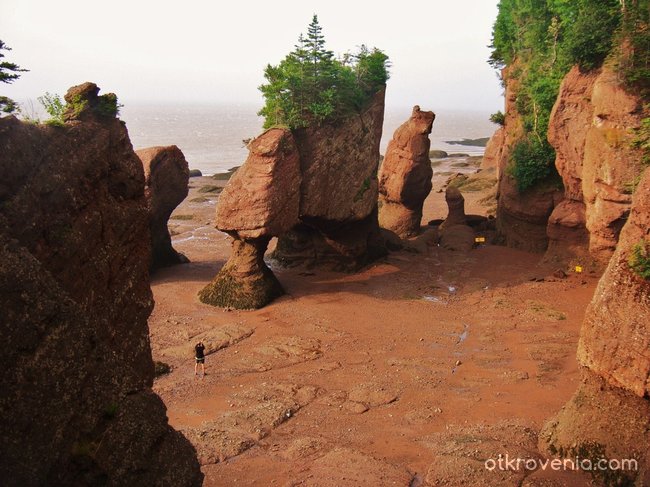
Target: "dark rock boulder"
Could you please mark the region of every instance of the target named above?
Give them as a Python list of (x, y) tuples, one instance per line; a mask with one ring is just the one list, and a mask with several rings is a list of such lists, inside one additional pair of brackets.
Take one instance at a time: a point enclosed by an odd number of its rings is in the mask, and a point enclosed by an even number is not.
[(164, 147), (152, 147), (136, 151), (144, 169), (145, 181), (145, 193), (148, 203), (150, 218), (150, 228), (152, 248), (152, 258), (151, 265), (152, 269), (188, 262), (187, 258), (172, 247), (171, 238), (168, 228), (168, 220), (174, 210), (186, 197), (188, 193), (189, 170), (187, 161), (180, 149), (176, 145)]
[(153, 305), (149, 281), (150, 236), (142, 166), (133, 150), (123, 123), (107, 115), (98, 104), (96, 86), (73, 92), (75, 102), (84, 106), (77, 116), (70, 115), (64, 127), (26, 125), (11, 117), (0, 119), (0, 305), (2, 309), (0, 336), (5, 348), (0, 360), (0, 478), (14, 485), (201, 485), (202, 477), (192, 444), (168, 425), (163, 403), (152, 391), (154, 368), (149, 344), (147, 320)]

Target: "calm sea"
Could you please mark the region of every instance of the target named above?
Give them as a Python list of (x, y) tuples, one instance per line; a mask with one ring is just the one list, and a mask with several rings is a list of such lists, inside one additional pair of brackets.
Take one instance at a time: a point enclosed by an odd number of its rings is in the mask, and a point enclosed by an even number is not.
[[(262, 129), (262, 119), (256, 115), (258, 107), (247, 105), (185, 105), (181, 106), (143, 105), (128, 103), (122, 108), (120, 118), (126, 122), (132, 143), (136, 149), (159, 145), (176, 145), (182, 150), (192, 169), (199, 169), (206, 175), (222, 172), (245, 162), (248, 152), (241, 140), (258, 135)], [(466, 138), (471, 139), (490, 136), (496, 128), (489, 120), (488, 112), (437, 111), (431, 138), (431, 148), (477, 155), (483, 154), (483, 148), (448, 144), (444, 142)], [(383, 153), (395, 129), (410, 116), (411, 108), (386, 108), (385, 119), (381, 149)]]

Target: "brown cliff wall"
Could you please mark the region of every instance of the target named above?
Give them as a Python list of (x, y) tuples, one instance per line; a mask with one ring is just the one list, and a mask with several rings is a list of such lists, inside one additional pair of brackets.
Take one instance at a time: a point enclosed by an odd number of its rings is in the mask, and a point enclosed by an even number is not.
[(575, 66), (564, 79), (550, 121), (548, 139), (556, 151), (556, 166), (565, 186), (565, 198), (555, 209), (549, 220), (548, 231), (550, 242), (547, 257), (562, 260), (578, 259), (584, 262), (588, 258), (601, 265), (606, 265), (614, 250), (621, 229), (628, 215), (631, 202), (630, 185), (640, 172), (640, 155), (631, 148), (631, 128), (639, 126), (641, 116), (640, 101), (621, 87), (615, 73), (609, 68), (583, 74)]
[(93, 107), (103, 101), (94, 85), (86, 84), (77, 93), (89, 102), (86, 109), (62, 128), (24, 124), (12, 117), (0, 119), (0, 305), (2, 312), (0, 339), (3, 343), (0, 409), (0, 478), (18, 485), (200, 485), (202, 477), (192, 445), (168, 425), (163, 403), (151, 390), (154, 373), (146, 322), (153, 305), (148, 276), (150, 245), (143, 171), (123, 124), (117, 119), (94, 112)]
[(629, 218), (621, 233), (617, 248), (598, 285), (583, 322), (578, 350), (578, 359), (584, 367), (583, 381), (575, 395), (552, 421), (546, 425), (540, 437), (540, 446), (554, 454), (563, 456), (602, 457), (618, 459), (632, 458), (640, 462), (637, 472), (606, 472), (598, 475), (608, 485), (650, 485), (650, 281), (641, 277), (630, 268), (629, 262), (635, 246), (642, 243), (650, 247), (650, 171), (646, 170), (635, 194)]
[(553, 187), (537, 187), (529, 189), (523, 194), (518, 191), (515, 179), (508, 174), (511, 152), (515, 144), (523, 135), (522, 121), (517, 111), (516, 104), (519, 80), (510, 75), (518, 69), (517, 64), (503, 70), (502, 77), (506, 80), (505, 101), (505, 126), (498, 130), (486, 148), (486, 157), (489, 164), (496, 162), (498, 183), (497, 190), (497, 228), (501, 240), (510, 247), (533, 252), (544, 252), (548, 244), (546, 229), (548, 219), (553, 209), (561, 198), (561, 193)]

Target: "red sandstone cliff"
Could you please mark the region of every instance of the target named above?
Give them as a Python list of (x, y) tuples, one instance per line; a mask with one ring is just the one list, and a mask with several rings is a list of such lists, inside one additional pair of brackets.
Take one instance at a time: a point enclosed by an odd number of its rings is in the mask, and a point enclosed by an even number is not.
[(647, 485), (650, 481), (650, 351), (650, 281), (639, 276), (630, 266), (630, 258), (636, 245), (643, 244), (650, 247), (650, 171), (646, 170), (635, 194), (629, 218), (621, 233), (618, 245), (600, 281), (584, 319), (578, 350), (578, 358), (583, 367), (583, 381), (574, 396), (540, 434), (540, 446), (553, 454), (571, 457), (578, 455), (584, 458), (602, 457), (615, 459), (632, 458), (639, 462), (639, 471), (607, 472), (612, 478), (602, 478), (607, 485)]
[(558, 99), (551, 115), (548, 138), (556, 151), (556, 167), (564, 182), (565, 198), (555, 209), (549, 220), (548, 235), (550, 239), (549, 256), (564, 258), (588, 256), (602, 265), (606, 264), (615, 249), (619, 234), (629, 212), (631, 201), (631, 186), (640, 173), (640, 154), (631, 147), (632, 129), (639, 126), (641, 117), (641, 101), (622, 88), (615, 73), (609, 68), (582, 74), (577, 67), (572, 69), (563, 81)]
[(2, 312), (0, 335), (4, 350), (0, 358), (0, 478), (14, 485), (200, 485), (202, 478), (194, 450), (187, 440), (168, 425), (164, 404), (151, 390), (154, 374), (147, 323), (153, 304), (149, 283), (150, 236), (142, 166), (131, 145), (123, 123), (99, 109), (112, 97), (97, 97), (97, 86), (87, 83), (70, 91), (87, 104), (61, 128), (24, 124), (12, 117), (0, 119), (0, 305)]
[(550, 187), (535, 187), (521, 194), (516, 187), (516, 183), (507, 171), (513, 145), (521, 135), (521, 122), (517, 114), (516, 103), (518, 80), (509, 76), (514, 66), (504, 70), (506, 115), (504, 127), (496, 131), (486, 148), (484, 166), (496, 165), (498, 181), (498, 230), (505, 244), (512, 247), (539, 252), (547, 251), (546, 259), (556, 259), (563, 262), (573, 259), (583, 262), (592, 260), (601, 265), (605, 265), (615, 249), (620, 231), (628, 215), (631, 202), (631, 188), (641, 169), (639, 153), (631, 147), (632, 129), (639, 126), (642, 116), (641, 101), (623, 89), (615, 73), (609, 67), (584, 74), (576, 67), (569, 72), (563, 81), (550, 119), (548, 139), (556, 151), (556, 167), (564, 183), (564, 193)]
[(523, 131), (522, 121), (517, 112), (516, 105), (519, 81), (510, 74), (518, 69), (517, 64), (503, 70), (502, 77), (506, 80), (505, 101), (505, 122), (503, 128), (498, 129), (489, 142), (484, 157), (485, 165), (496, 165), (498, 182), (497, 191), (497, 229), (501, 239), (507, 246), (533, 252), (545, 252), (548, 242), (546, 231), (547, 221), (554, 207), (561, 198), (560, 192), (552, 187), (540, 187), (532, 188), (524, 193), (518, 191), (515, 179), (509, 175), (508, 169), (512, 150), (516, 142), (522, 137)]

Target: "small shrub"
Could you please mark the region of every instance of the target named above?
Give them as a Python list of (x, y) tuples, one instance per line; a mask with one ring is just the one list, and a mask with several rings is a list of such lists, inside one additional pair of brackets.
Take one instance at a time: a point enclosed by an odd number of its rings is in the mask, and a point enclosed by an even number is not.
[(505, 126), (505, 115), (503, 112), (499, 111), (490, 115), (490, 121), (501, 126)]
[(521, 140), (515, 146), (511, 158), (511, 164), (508, 169), (509, 174), (514, 177), (517, 182), (518, 191), (522, 192), (532, 187), (551, 176), (554, 168), (555, 152), (552, 146), (545, 140), (533, 139), (527, 139)]
[[(641, 151), (642, 155), (642, 163), (647, 166), (650, 165), (650, 117), (642, 119), (640, 127), (634, 131), (634, 137), (632, 141), (632, 147)], [(650, 105), (646, 105), (643, 109), (647, 112), (650, 112)]]
[(110, 403), (105, 407), (104, 412), (104, 417), (107, 419), (113, 419), (117, 414), (119, 409), (119, 405), (116, 403)]
[(100, 97), (96, 109), (99, 114), (108, 118), (113, 118), (119, 115), (120, 109), (124, 106), (118, 102), (117, 96), (113, 93), (109, 93)]
[(632, 247), (632, 252), (628, 260), (628, 265), (633, 272), (643, 279), (650, 280), (650, 241), (642, 240)]
[(59, 95), (46, 92), (44, 96), (38, 97), (38, 100), (50, 117), (51, 118), (44, 122), (48, 125), (57, 126), (64, 126), (64, 120), (65, 104)]

